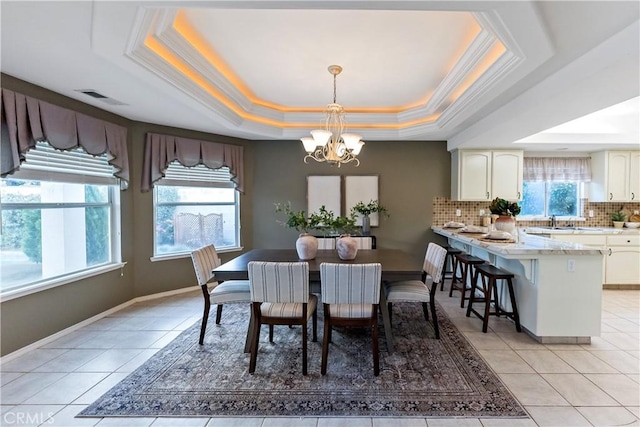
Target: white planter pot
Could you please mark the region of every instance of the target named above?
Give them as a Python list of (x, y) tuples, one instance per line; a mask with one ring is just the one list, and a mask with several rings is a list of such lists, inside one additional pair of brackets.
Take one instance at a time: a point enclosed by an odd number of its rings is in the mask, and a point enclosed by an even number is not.
[(355, 259), (358, 251), (357, 242), (354, 238), (347, 234), (339, 237), (336, 241), (336, 249), (338, 253), (339, 258), (343, 260), (351, 260)]
[(317, 253), (318, 247), (318, 243), (317, 238), (307, 233), (301, 233), (296, 241), (296, 249), (300, 260), (311, 260), (315, 258)]

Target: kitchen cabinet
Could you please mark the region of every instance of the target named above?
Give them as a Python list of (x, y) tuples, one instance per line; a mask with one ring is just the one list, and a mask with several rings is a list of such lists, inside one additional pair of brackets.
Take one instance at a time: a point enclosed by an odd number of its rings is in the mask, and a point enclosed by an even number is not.
[(604, 152), (591, 153), (592, 179), (589, 189), (589, 200), (595, 202), (623, 202), (636, 201), (640, 200), (640, 151), (602, 151)]
[(600, 234), (552, 234), (551, 239), (556, 240), (582, 244), (587, 246), (598, 247), (604, 247), (607, 252), (603, 260), (603, 284), (608, 285), (636, 285), (640, 284), (640, 235), (622, 235), (618, 234), (614, 235)]
[(523, 181), (523, 150), (455, 150), (452, 154), (451, 200), (472, 201), (489, 201), (496, 197), (503, 198), (512, 201), (521, 200)]
[(619, 236), (607, 236), (607, 245), (608, 253), (605, 258), (605, 284), (614, 285), (619, 285), (640, 284), (640, 236)]

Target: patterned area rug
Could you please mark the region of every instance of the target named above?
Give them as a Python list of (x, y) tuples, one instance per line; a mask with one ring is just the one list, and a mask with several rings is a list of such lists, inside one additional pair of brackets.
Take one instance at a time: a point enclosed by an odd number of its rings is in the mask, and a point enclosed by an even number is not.
[(309, 342), (309, 375), (301, 375), (301, 328), (275, 327), (274, 343), (268, 343), (268, 328), (263, 326), (255, 375), (248, 374), (249, 355), (243, 353), (249, 314), (247, 306), (233, 305), (225, 306), (221, 324), (217, 325), (210, 319), (204, 346), (198, 345), (200, 321), (192, 326), (103, 396), (78, 415), (91, 417), (132, 416), (247, 416), (258, 417), (281, 416), (329, 416), (510, 417), (527, 418), (525, 411), (443, 312), (439, 310), (440, 339), (436, 341), (431, 324), (424, 321), (420, 304), (401, 303), (393, 305), (393, 331), (396, 347), (392, 355), (387, 352), (382, 325), (380, 331), (380, 377), (373, 376), (370, 334), (358, 329), (334, 329), (329, 352), (327, 376), (320, 375), (322, 330), (322, 307), (319, 314), (318, 342)]

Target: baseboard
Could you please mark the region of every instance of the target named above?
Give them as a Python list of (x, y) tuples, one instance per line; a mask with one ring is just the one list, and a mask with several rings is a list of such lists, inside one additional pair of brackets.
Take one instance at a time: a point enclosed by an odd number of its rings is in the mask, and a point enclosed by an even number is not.
[(189, 287), (148, 295), (134, 298), (128, 301), (89, 318), (26, 346), (4, 356), (0, 357), (0, 364), (7, 362), (30, 351), (43, 346), (96, 321), (110, 315), (136, 303), (185, 293), (195, 291), (197, 287), (189, 286)]
[(640, 290), (640, 284), (603, 284), (603, 289), (612, 290)]

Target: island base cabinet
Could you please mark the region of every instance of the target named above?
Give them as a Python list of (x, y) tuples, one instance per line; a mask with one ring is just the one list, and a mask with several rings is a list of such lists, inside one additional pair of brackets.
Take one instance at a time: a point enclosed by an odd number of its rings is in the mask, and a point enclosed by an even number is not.
[(605, 285), (636, 285), (640, 284), (640, 247), (633, 248), (629, 247), (617, 247), (613, 246), (609, 248), (609, 253), (606, 258)]

